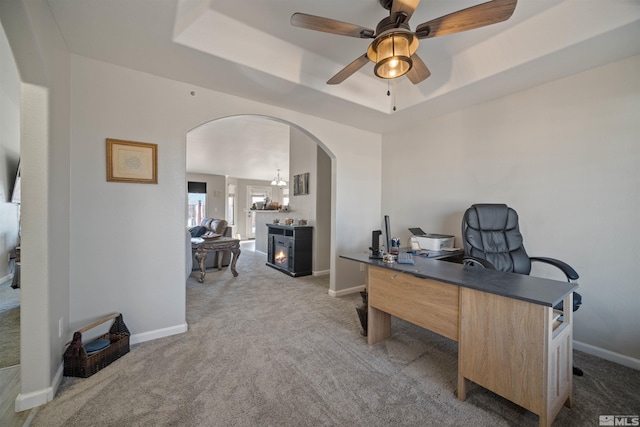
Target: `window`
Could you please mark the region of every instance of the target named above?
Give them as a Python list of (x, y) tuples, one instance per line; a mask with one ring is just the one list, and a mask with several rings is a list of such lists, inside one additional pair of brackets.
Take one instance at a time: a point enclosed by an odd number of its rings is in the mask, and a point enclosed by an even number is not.
[(192, 227), (201, 224), (202, 219), (206, 216), (206, 182), (194, 182), (188, 181), (188, 216), (187, 227)]
[[(271, 194), (272, 188), (268, 186), (247, 186), (247, 206), (251, 208), (255, 203), (258, 208), (261, 203), (266, 201), (266, 198), (271, 198)], [(246, 222), (246, 238), (251, 239), (255, 238), (256, 224), (255, 226), (256, 215), (250, 212), (250, 220)]]
[(236, 211), (235, 213), (236, 205), (235, 201), (236, 199), (236, 194), (235, 196), (236, 186), (233, 184), (229, 184), (228, 187), (227, 213), (227, 218), (230, 225), (235, 225)]
[(265, 202), (266, 198), (271, 199), (271, 191), (272, 191), (271, 187), (261, 186), (247, 186), (247, 203), (250, 208), (254, 203)]

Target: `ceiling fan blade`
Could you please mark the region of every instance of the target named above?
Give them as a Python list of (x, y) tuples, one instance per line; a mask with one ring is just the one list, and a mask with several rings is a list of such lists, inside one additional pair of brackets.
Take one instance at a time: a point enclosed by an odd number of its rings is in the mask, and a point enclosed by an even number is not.
[(397, 13), (401, 12), (407, 15), (405, 22), (409, 20), (421, 1), (419, 0), (393, 0), (391, 9), (390, 14), (392, 21), (395, 21), (395, 17)]
[(495, 0), (467, 8), (418, 25), (415, 32), (418, 38), (422, 39), (441, 36), (474, 29), (504, 21), (511, 17), (517, 4), (517, 0)]
[(431, 73), (427, 66), (417, 54), (411, 56), (413, 64), (410, 70), (405, 74), (413, 84), (417, 84), (428, 78), (431, 74)]
[(347, 78), (357, 71), (370, 61), (366, 54), (364, 54), (355, 60), (344, 68), (329, 80), (328, 79), (327, 84), (335, 85), (343, 82)]
[(322, 17), (300, 13), (294, 13), (291, 17), (290, 21), (293, 26), (334, 34), (349, 36), (359, 38), (373, 38), (375, 32), (373, 30), (356, 25)]

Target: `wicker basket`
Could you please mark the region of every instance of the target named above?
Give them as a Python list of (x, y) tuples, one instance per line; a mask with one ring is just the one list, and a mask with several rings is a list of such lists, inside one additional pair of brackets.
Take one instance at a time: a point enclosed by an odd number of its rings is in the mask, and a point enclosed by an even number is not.
[[(130, 342), (129, 344), (130, 333), (124, 322), (121, 313), (114, 313), (74, 333), (73, 339), (67, 348), (64, 354), (64, 376), (80, 377), (87, 378), (110, 364), (130, 351)], [(111, 319), (115, 319), (108, 333), (96, 338), (97, 339), (109, 339), (110, 345), (106, 348), (88, 356), (82, 343), (82, 333), (87, 331)]]

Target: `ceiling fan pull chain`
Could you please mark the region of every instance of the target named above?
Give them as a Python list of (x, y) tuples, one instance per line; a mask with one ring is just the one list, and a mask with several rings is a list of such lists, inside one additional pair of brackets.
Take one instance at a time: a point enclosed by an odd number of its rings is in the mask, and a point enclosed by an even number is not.
[(396, 94), (397, 90), (396, 85), (396, 80), (398, 79), (393, 79), (393, 94), (392, 98), (393, 108), (394, 113), (396, 110)]

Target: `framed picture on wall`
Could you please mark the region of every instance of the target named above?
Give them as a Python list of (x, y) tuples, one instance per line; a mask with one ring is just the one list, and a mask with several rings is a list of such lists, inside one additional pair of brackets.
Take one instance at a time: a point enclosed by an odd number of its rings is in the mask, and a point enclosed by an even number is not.
[(304, 173), (302, 174), (294, 175), (294, 196), (301, 195), (305, 195), (309, 194), (308, 188), (309, 182), (309, 173)]
[(106, 139), (107, 159), (107, 181), (119, 182), (142, 183), (157, 184), (157, 144), (128, 141), (113, 139)]

